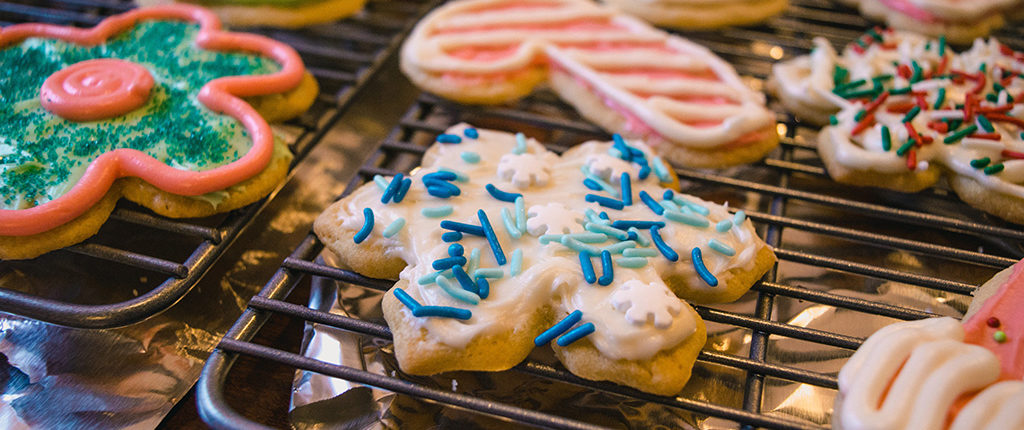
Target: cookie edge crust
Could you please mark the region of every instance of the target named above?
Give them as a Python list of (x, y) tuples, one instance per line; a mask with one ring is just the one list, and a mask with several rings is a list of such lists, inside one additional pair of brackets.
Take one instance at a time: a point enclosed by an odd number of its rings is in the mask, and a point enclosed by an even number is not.
[[(270, 26), (282, 28), (298, 28), (310, 25), (329, 22), (345, 18), (355, 14), (362, 10), (367, 0), (324, 0), (313, 4), (294, 8), (270, 6), (243, 6), (239, 5), (203, 6), (218, 15), (225, 25), (236, 27)], [(135, 0), (140, 7), (145, 7), (181, 3), (195, 5), (195, 3), (166, 0)]]
[(608, 0), (607, 3), (629, 14), (637, 16), (658, 26), (685, 29), (712, 29), (730, 26), (741, 26), (759, 23), (783, 12), (789, 5), (788, 0), (748, 0), (728, 2), (722, 5), (697, 4), (693, 5), (679, 4), (668, 5), (657, 2), (640, 2), (632, 0)]

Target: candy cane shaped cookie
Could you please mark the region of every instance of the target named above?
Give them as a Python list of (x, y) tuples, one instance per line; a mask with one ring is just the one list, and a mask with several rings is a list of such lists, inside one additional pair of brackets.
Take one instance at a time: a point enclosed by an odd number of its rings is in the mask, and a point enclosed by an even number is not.
[(454, 101), (489, 104), (511, 101), (527, 95), (537, 86), (546, 81), (565, 101), (573, 105), (583, 116), (610, 131), (646, 141), (661, 155), (676, 164), (695, 167), (721, 167), (758, 160), (778, 144), (773, 114), (765, 108), (763, 96), (746, 87), (732, 68), (708, 50), (679, 37), (672, 36), (634, 18), (584, 0), (460, 0), (436, 9), (418, 24), (403, 47), (401, 55), (402, 69), (418, 86)]
[(1024, 429), (1024, 319), (1020, 318), (1020, 310), (1024, 304), (1024, 264), (1019, 263), (998, 274), (977, 291), (969, 313), (962, 323), (947, 317), (893, 324), (876, 332), (860, 347), (839, 374), (839, 393), (833, 415), (833, 428), (846, 430), (874, 429), (955, 430)]

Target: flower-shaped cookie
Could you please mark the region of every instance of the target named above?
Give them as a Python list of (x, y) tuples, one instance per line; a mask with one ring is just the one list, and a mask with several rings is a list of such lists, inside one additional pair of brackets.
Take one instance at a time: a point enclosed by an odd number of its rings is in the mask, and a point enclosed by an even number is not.
[(135, 10), (106, 19), (94, 28), (80, 29), (40, 24), (21, 24), (0, 29), (0, 63), (6, 67), (0, 81), (0, 236), (28, 236), (43, 233), (74, 220), (102, 200), (119, 177), (138, 177), (161, 190), (179, 195), (196, 196), (225, 189), (263, 172), (275, 153), (273, 133), (265, 120), (241, 98), (281, 93), (296, 89), (303, 80), (304, 68), (299, 56), (288, 46), (258, 35), (221, 32), (218, 18), (202, 8), (178, 5)]
[[(398, 361), (406, 372), (426, 374), (450, 370), (502, 370), (517, 364), (536, 346), (552, 342), (560, 359), (572, 372), (590, 379), (611, 380), (651, 392), (676, 394), (689, 377), (689, 369), (704, 341), (703, 322), (679, 297), (703, 303), (735, 300), (774, 263), (774, 256), (742, 213), (732, 214), (724, 207), (662, 188), (674, 180), (673, 174), (640, 143), (585, 143), (557, 157), (535, 142), (525, 142), (511, 134), (459, 125), (449, 129), (425, 155), (424, 165), (409, 177), (377, 178), (326, 210), (317, 220), (313, 229), (347, 266), (368, 276), (400, 278), (394, 289), (383, 298), (384, 313), (394, 333)], [(520, 189), (500, 174), (502, 155), (517, 152), (551, 158), (549, 182)], [(614, 185), (583, 168), (587, 160), (597, 155), (620, 157), (625, 167)]]

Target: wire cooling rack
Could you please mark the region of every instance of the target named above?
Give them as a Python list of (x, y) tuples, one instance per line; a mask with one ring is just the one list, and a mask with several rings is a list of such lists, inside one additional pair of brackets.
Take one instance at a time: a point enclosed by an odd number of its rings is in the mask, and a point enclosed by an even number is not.
[[(141, 208), (122, 201), (96, 238), (32, 261), (0, 262), (0, 279), (10, 273), (33, 271), (52, 263), (51, 259), (75, 259), (77, 268), (98, 274), (131, 273), (138, 279), (146, 279), (143, 293), (110, 303), (89, 303), (45, 296), (32, 288), (19, 285), (0, 284), (0, 311), (62, 325), (83, 328), (110, 328), (141, 321), (170, 307), (192, 289), (207, 270), (269, 199), (264, 200), (225, 215), (197, 220), (176, 220), (156, 216)], [(396, 49), (402, 37), (432, 2), (411, 0), (370, 0), (363, 12), (349, 19), (296, 31), (269, 29), (250, 29), (284, 42), (296, 49), (321, 87), (321, 94), (306, 114), (278, 127), (282, 135), (290, 136), (289, 145), (295, 156), (293, 167), (320, 141), (350, 104), (353, 97)], [(104, 17), (134, 8), (129, 0), (69, 0), (49, 1), (0, 2), (0, 26), (23, 22), (45, 22), (64, 25), (93, 26)], [(140, 246), (130, 240), (140, 230), (157, 232), (153, 242), (174, 244), (182, 252), (165, 252), (157, 246)]]
[[(780, 149), (759, 164), (720, 172), (677, 170), (684, 192), (745, 209), (763, 238), (773, 247), (781, 262), (752, 288), (754, 297), (744, 306), (696, 306), (703, 320), (745, 333), (749, 347), (734, 351), (705, 347), (696, 366), (740, 372), (742, 398), (733, 402), (695, 397), (660, 397), (608, 383), (581, 380), (557, 365), (529, 359), (509, 371), (572, 385), (596, 392), (688, 411), (746, 428), (758, 427), (784, 429), (827, 428), (827, 406), (816, 421), (788, 415), (784, 409), (766, 411), (765, 392), (781, 383), (799, 383), (835, 393), (836, 373), (823, 373), (809, 366), (780, 361), (775, 342), (782, 338), (817, 348), (835, 349), (839, 358), (847, 357), (864, 340), (838, 329), (831, 331), (806, 327), (786, 319), (809, 304), (862, 314), (909, 320), (937, 315), (933, 307), (883, 302), (870, 295), (844, 294), (835, 288), (875, 292), (894, 281), (951, 304), (965, 303), (976, 285), (1020, 258), (1024, 249), (1024, 230), (967, 207), (942, 186), (913, 195), (840, 185), (829, 180), (813, 146), (815, 130), (801, 124), (772, 103), (779, 116)], [(217, 347), (204, 369), (196, 394), (203, 420), (217, 428), (263, 428), (229, 406), (224, 387), (239, 356), (344, 379), (440, 404), (537, 427), (582, 429), (603, 428), (600, 422), (582, 421), (570, 415), (531, 409), (414, 380), (333, 364), (252, 341), (271, 317), (293, 319), (335, 327), (373, 339), (390, 340), (390, 330), (378, 320), (363, 320), (316, 310), (289, 302), (300, 282), (314, 276), (338, 282), (339, 287), (385, 291), (393, 284), (323, 264), (317, 257), (324, 246), (311, 234), (286, 260)], [(581, 120), (568, 106), (549, 93), (541, 91), (512, 106), (483, 108), (461, 106), (422, 94), (349, 184), (347, 193), (377, 174), (391, 175), (412, 170), (436, 135), (455, 122), (466, 121), (478, 127), (526, 132), (558, 151), (591, 138), (609, 139), (604, 131)], [(763, 25), (712, 32), (688, 32), (684, 35), (705, 45), (735, 65), (754, 87), (762, 86), (773, 61), (808, 52), (812, 36), (826, 36), (839, 47), (851, 41), (872, 25), (854, 12), (825, 0), (794, 0), (785, 14)], [(1024, 46), (1021, 28), (1011, 28), (998, 35), (1015, 49)], [(690, 385), (702, 383), (697, 371)]]

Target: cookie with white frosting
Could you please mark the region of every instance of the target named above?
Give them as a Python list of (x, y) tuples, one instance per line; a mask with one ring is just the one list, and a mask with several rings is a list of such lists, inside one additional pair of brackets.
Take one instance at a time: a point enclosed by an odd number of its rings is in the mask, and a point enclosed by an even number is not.
[(1024, 302), (1024, 264), (1019, 263), (998, 274), (977, 291), (970, 310), (962, 323), (948, 317), (898, 323), (886, 327), (873, 334), (855, 353), (839, 373), (839, 393), (833, 415), (833, 428), (846, 430), (875, 429), (953, 430), (1024, 429), (1024, 342), (1024, 319), (1020, 319), (1020, 309)]
[(778, 145), (774, 115), (766, 108), (763, 95), (746, 87), (732, 67), (705, 48), (608, 7), (585, 0), (457, 0), (438, 8), (420, 21), (401, 50), (401, 69), (416, 85), (439, 96), (464, 103), (499, 104), (521, 99), (545, 82), (585, 118), (611, 132), (644, 141), (674, 165), (718, 168), (760, 160)]
[(765, 20), (782, 12), (788, 5), (788, 0), (604, 0), (607, 4), (659, 26), (687, 29), (709, 29), (729, 26), (754, 24)]
[(861, 13), (871, 19), (884, 22), (894, 28), (936, 37), (944, 35), (953, 43), (966, 44), (979, 37), (984, 37), (1005, 24), (1005, 15), (1019, 1), (1015, 0), (853, 0), (844, 2), (858, 5)]
[(375, 179), (328, 208), (313, 225), (318, 236), (339, 257), (343, 265), (365, 275), (399, 280), (382, 301), (385, 315), (395, 337), (395, 352), (403, 370), (416, 375), (456, 370), (504, 370), (521, 362), (534, 347), (551, 343), (563, 365), (576, 374), (587, 379), (608, 380), (666, 396), (679, 392), (688, 379), (692, 365), (705, 340), (704, 322), (683, 299), (702, 304), (736, 300), (775, 263), (774, 255), (742, 213), (664, 188), (675, 182), (674, 174), (644, 144), (617, 139), (614, 143), (587, 142), (558, 156), (525, 136), (458, 125), (448, 130), (426, 153), (421, 167), (408, 176)]

